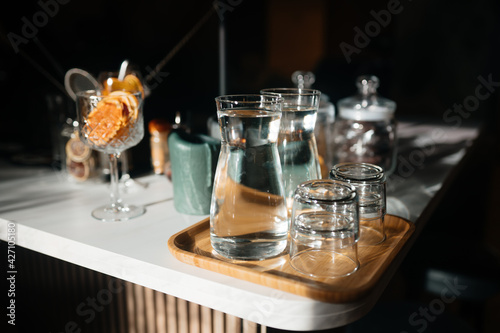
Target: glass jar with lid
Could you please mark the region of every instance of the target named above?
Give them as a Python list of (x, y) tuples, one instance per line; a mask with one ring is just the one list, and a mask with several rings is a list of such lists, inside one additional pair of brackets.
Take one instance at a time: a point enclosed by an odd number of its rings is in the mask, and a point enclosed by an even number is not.
[(390, 175), (394, 170), (396, 165), (397, 143), (397, 123), (394, 115), (396, 108), (396, 102), (377, 95), (377, 89), (380, 80), (375, 76), (360, 76), (357, 80), (357, 85), (359, 90), (357, 95), (339, 100), (337, 105), (338, 109), (338, 114), (333, 127), (333, 165), (346, 162), (369, 163), (380, 166), (386, 175)]

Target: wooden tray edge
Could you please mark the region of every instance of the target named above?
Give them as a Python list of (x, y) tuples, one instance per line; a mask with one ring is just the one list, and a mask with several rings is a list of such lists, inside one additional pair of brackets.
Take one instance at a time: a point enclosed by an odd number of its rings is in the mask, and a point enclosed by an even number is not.
[[(400, 255), (401, 250), (405, 245), (415, 230), (415, 224), (407, 219), (398, 216), (390, 215), (394, 218), (396, 218), (408, 224), (408, 228), (394, 248), (391, 250), (390, 257), (384, 261), (382, 267), (376, 271), (376, 273), (370, 281), (361, 288), (356, 289), (356, 292), (349, 291), (342, 294), (318, 286), (298, 284), (296, 289), (293, 291), (281, 288), (280, 280), (268, 272), (262, 272), (227, 261), (205, 256), (182, 249), (177, 245), (179, 238), (184, 238), (188, 235), (193, 235), (200, 231), (205, 229), (209, 223), (208, 217), (186, 228), (171, 236), (168, 241), (168, 248), (175, 258), (185, 263), (222, 274), (254, 283), (324, 302), (333, 303), (344, 303), (356, 301), (362, 298), (372, 291), (373, 288), (377, 287), (395, 259)], [(234, 268), (237, 267), (238, 275), (234, 276)]]

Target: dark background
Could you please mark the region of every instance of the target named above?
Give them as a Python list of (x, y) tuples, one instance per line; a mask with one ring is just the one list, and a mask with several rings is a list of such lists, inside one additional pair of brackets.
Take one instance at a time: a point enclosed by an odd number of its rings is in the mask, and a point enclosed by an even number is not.
[[(334, 102), (355, 92), (355, 78), (361, 74), (376, 74), (381, 80), (380, 94), (398, 102), (398, 115), (432, 116), (442, 120), (445, 111), (474, 93), (480, 75), (498, 80), (498, 4), (493, 1), (401, 1), (397, 7), (401, 12), (390, 16), (390, 22), (375, 35), (347, 61), (340, 47), (342, 41), (355, 47), (356, 27), (363, 31), (374, 18), (372, 11), (386, 10), (390, 1), (286, 1), (282, 0), (264, 1), (123, 1), (71, 0), (64, 4), (50, 0), (52, 13), (37, 29), (37, 33), (18, 45), (18, 53), (12, 46), (12, 34), (23, 37), (24, 17), (32, 24), (43, 7), (36, 1), (24, 1), (9, 4), (0, 14), (0, 30), (2, 38), (0, 58), (0, 82), (3, 99), (0, 123), (0, 153), (11, 157), (21, 152), (50, 156), (51, 145), (50, 132), (51, 128), (47, 98), (57, 94), (66, 96), (62, 89), (65, 72), (71, 68), (81, 68), (96, 76), (100, 71), (117, 70), (124, 59), (129, 59), (145, 77), (216, 3), (218, 9), (161, 70), (161, 75), (149, 83), (155, 87), (146, 101), (144, 112), (146, 122), (158, 116), (172, 121), (176, 111), (180, 111), (185, 122), (196, 132), (206, 132), (206, 119), (215, 113), (214, 97), (219, 96), (218, 28), (223, 23), (226, 30), (226, 93), (253, 93), (264, 87), (291, 86), (290, 74), (296, 70), (311, 70), (317, 75), (315, 88), (322, 90)], [(480, 108), (468, 118), (496, 120), (496, 95), (481, 102)], [(147, 156), (147, 143), (133, 150), (142, 157)], [(72, 100), (63, 109), (71, 118), (75, 113)]]
[[(500, 249), (497, 209), (499, 197), (500, 169), (498, 94), (496, 90), (466, 117), (460, 117), (460, 124), (447, 122), (446, 111), (476, 94), (480, 76), (500, 83), (499, 58), (499, 32), (500, 4), (492, 0), (459, 1), (429, 0), (401, 0), (401, 13), (391, 15), (391, 22), (347, 61), (340, 47), (343, 42), (355, 46), (356, 28), (365, 31), (366, 24), (375, 20), (371, 12), (385, 10), (392, 1), (260, 0), (227, 1), (219, 0), (218, 9), (165, 66), (145, 104), (144, 113), (146, 123), (156, 117), (172, 121), (177, 110), (194, 133), (206, 133), (206, 120), (216, 112), (214, 98), (220, 94), (218, 29), (223, 23), (226, 33), (226, 93), (254, 93), (265, 87), (292, 86), (290, 76), (294, 70), (311, 70), (317, 75), (314, 87), (328, 95), (333, 102), (355, 93), (355, 78), (362, 74), (375, 74), (381, 79), (380, 94), (397, 102), (397, 118), (432, 119), (441, 124), (465, 126), (470, 123), (482, 123), (486, 134), (449, 191), (451, 195), (437, 209), (416, 245), (384, 294), (383, 300), (403, 297), (401, 289), (427, 304), (436, 297), (423, 294), (416, 281), (430, 258), (450, 265), (455, 262), (435, 255), (446, 248), (452, 258), (456, 249), (483, 242), (484, 234), (496, 251), (497, 259), (480, 254), (455, 255), (457, 265), (465, 271), (471, 266), (475, 273), (497, 262)], [(0, 111), (0, 159), (20, 165), (41, 164), (53, 168), (51, 132), (54, 128), (53, 114), (47, 100), (59, 95), (64, 98), (63, 107), (57, 111), (67, 117), (74, 117), (74, 105), (61, 89), (65, 72), (71, 68), (81, 68), (95, 75), (104, 70), (117, 70), (124, 59), (130, 59), (145, 77), (212, 7), (215, 1), (150, 1), (72, 0), (58, 6), (57, 13), (39, 28), (35, 38), (31, 38), (15, 52), (8, 38), (13, 33), (22, 37), (23, 17), (31, 22), (41, 7), (37, 0), (11, 3), (0, 11), (0, 88), (2, 99)], [(466, 303), (456, 314), (471, 313), (469, 321), (481, 331), (494, 332), (498, 330), (498, 312), (500, 301), (497, 296), (494, 305), (481, 301), (479, 314), (471, 312)], [(150, 172), (149, 142), (147, 133), (140, 145), (131, 149), (135, 174)], [(444, 237), (433, 242), (427, 241), (451, 230), (466, 230), (455, 239), (467, 236), (469, 222), (483, 233), (469, 238), (465, 243)], [(484, 313), (497, 320), (487, 330), (480, 322)], [(44, 328), (54, 328), (49, 321)], [(39, 300), (35, 307), (43, 308)]]

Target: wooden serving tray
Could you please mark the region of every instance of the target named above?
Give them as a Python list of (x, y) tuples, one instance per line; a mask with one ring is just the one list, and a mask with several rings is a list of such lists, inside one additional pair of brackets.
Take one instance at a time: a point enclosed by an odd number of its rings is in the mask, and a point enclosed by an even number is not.
[(199, 267), (251, 282), (320, 301), (334, 303), (345, 303), (358, 300), (369, 293), (378, 283), (416, 228), (414, 224), (402, 218), (386, 214), (385, 223), (386, 240), (382, 244), (362, 246), (358, 243), (358, 258), (360, 262), (360, 268), (356, 272), (349, 276), (337, 278), (315, 278), (300, 273), (290, 266), (288, 253), (275, 258), (259, 261), (237, 261), (224, 258), (217, 254), (213, 249), (210, 242), (209, 227), (209, 217), (170, 237), (168, 245), (170, 251), (180, 261)]

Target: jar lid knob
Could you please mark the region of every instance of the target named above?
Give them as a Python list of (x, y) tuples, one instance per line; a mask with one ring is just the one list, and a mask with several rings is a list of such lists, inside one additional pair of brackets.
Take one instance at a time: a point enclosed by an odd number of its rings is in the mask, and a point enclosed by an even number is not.
[(315, 74), (309, 71), (295, 71), (292, 75), (291, 79), (293, 83), (298, 87), (296, 88), (305, 89), (310, 89), (314, 83), (315, 81)]
[(364, 95), (376, 94), (377, 90), (379, 86), (379, 80), (377, 76), (371, 75), (362, 75), (357, 78), (357, 86), (361, 94)]

